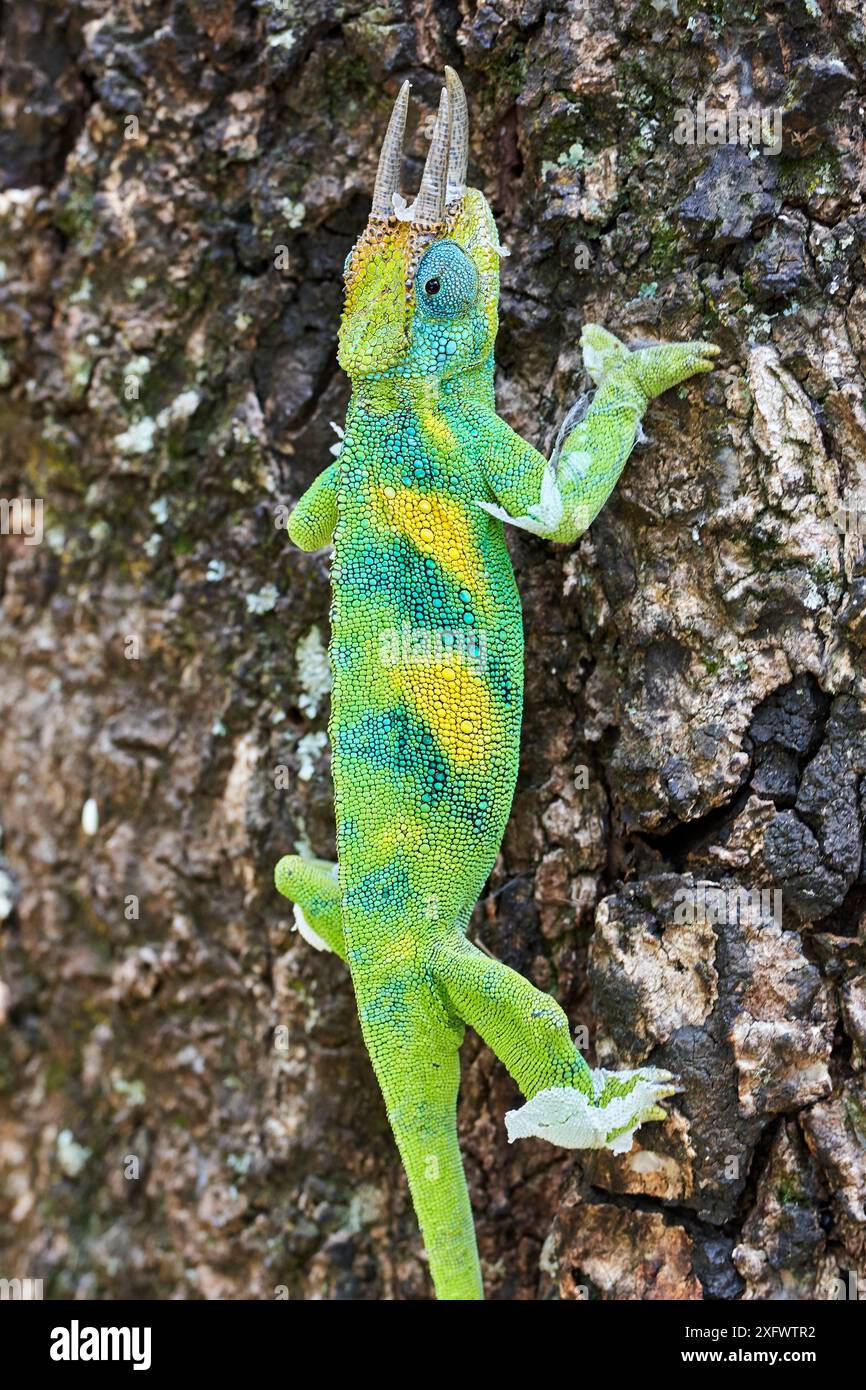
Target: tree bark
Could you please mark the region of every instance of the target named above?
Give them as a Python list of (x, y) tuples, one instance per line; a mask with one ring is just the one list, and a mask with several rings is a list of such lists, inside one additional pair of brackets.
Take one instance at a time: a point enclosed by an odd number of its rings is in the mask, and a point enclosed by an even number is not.
[[(718, 370), (655, 402), (619, 488), (588, 534), (571, 548), (509, 534), (525, 610), (527, 687), (521, 778), (501, 858), (471, 925), (474, 939), (562, 1001), (591, 1059), (605, 1066), (668, 1065), (683, 1083), (665, 1124), (644, 1127), (627, 1157), (576, 1156), (532, 1140), (508, 1148), (502, 1118), (518, 1093), (477, 1038), (464, 1046), (461, 1132), (490, 1298), (831, 1298), (866, 1282), (866, 880), (864, 870), (866, 565), (866, 225), (862, 112), (866, 32), (860, 0), (612, 0), (608, 5), (409, 0), (368, 8), (357, 0), (16, 0), (2, 19), (4, 132), (0, 140), (0, 497), (43, 502), (44, 534), (0, 536), (0, 947), (0, 1275), (42, 1278), (52, 1298), (428, 1298), (420, 1240), (341, 962), (310, 951), (271, 885), (274, 861), (297, 845), (334, 857), (327, 726), (328, 558), (292, 551), (281, 521), (325, 463), (349, 393), (335, 358), (343, 260), (366, 219), (380, 139), (399, 81), (409, 76), (422, 122), (433, 113), (446, 61), (458, 68), (470, 96), (472, 181), (490, 197), (506, 246), (497, 359), (500, 413), (541, 449), (586, 383), (577, 346), (581, 323), (597, 320), (627, 340), (711, 338), (724, 349)], [(781, 113), (781, 149), (682, 141), (702, 102), (708, 111)], [(425, 143), (418, 135), (405, 174), (417, 187)]]

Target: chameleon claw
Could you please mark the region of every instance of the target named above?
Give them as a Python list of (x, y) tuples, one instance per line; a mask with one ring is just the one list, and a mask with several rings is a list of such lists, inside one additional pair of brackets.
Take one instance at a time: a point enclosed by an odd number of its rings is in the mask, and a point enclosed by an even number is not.
[(662, 343), (633, 351), (621, 370), (624, 376), (643, 392), (647, 399), (651, 400), (687, 380), (694, 375), (711, 371), (721, 350), (716, 344), (702, 340), (692, 342)]
[(720, 354), (720, 348), (715, 344), (707, 342), (697, 342), (694, 346), (695, 350), (694, 359), (694, 372), (707, 372), (712, 370), (715, 364), (715, 360)]

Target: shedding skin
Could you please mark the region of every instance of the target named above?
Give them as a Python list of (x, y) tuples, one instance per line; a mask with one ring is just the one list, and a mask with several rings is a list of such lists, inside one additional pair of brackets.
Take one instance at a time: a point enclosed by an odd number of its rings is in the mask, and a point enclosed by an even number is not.
[(492, 214), (481, 192), (462, 188), (466, 165), (466, 107), (459, 81), (450, 69), (415, 216), (396, 191), (407, 90), (402, 88), (380, 166), (374, 210), (345, 267), (345, 304), (337, 354), (353, 385), (340, 454), (301, 498), (288, 520), (289, 537), (305, 551), (333, 544), (330, 660), (334, 679), (330, 725), (339, 864), (286, 856), (276, 868), (276, 887), (297, 905), (299, 928), (313, 945), (335, 951), (349, 965), (363, 1033), (407, 1175), (439, 1299), (480, 1300), (483, 1288), (456, 1127), (460, 1045), (466, 1023), (480, 1034), (514, 1077), (528, 1103), (506, 1117), (510, 1139), (534, 1134), (568, 1146), (627, 1150), (638, 1124), (665, 1117), (659, 1103), (676, 1089), (669, 1074), (649, 1067), (636, 1072), (592, 1071), (579, 1053), (561, 1006), (514, 971), (481, 953), (464, 937), (468, 920), (500, 848), (517, 777), (523, 688), (522, 612), (503, 531), (507, 522), (558, 542), (572, 542), (587, 529), (617, 483), (650, 400), (712, 365), (718, 349), (707, 342), (664, 344), (632, 352), (599, 325), (585, 325), (581, 339), (584, 363), (597, 388), (586, 414), (571, 425), (549, 462), (496, 415), (493, 378), (501, 250)]

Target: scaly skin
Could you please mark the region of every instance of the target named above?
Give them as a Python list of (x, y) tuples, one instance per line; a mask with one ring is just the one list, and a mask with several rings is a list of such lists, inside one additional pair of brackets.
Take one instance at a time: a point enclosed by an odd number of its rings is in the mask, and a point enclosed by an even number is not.
[(496, 415), (493, 382), (500, 249), (492, 214), (480, 191), (466, 190), (432, 227), (374, 216), (348, 259), (339, 360), (352, 379), (353, 391), (340, 454), (300, 500), (289, 521), (289, 536), (304, 550), (334, 545), (331, 659), (334, 683), (330, 721), (339, 867), (287, 855), (276, 868), (277, 888), (296, 903), (296, 920), (313, 944), (336, 951), (349, 964), (365, 1039), (405, 1168), (439, 1299), (483, 1298), (472, 1218), (457, 1139), (458, 1052), (466, 1023), (480, 1034), (512, 1074), (529, 1103), (507, 1117), (510, 1139), (533, 1133), (570, 1146), (628, 1148), (638, 1123), (665, 1117), (658, 1103), (673, 1092), (667, 1072), (592, 1073), (571, 1039), (568, 1020), (555, 1000), (466, 941), (467, 922), (501, 845), (517, 774), (523, 685), (522, 613), (502, 527), (504, 518), (555, 541), (571, 542), (585, 530), (615, 487), (650, 399), (712, 365), (715, 347), (698, 341), (629, 351), (604, 329), (588, 324), (582, 334), (583, 359), (598, 388), (590, 407), (550, 464)]

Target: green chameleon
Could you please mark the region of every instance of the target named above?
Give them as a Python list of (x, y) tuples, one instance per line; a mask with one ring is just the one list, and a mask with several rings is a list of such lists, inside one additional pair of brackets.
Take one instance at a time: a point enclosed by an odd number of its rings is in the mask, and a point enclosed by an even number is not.
[(504, 536), (504, 520), (553, 541), (572, 542), (586, 530), (612, 491), (635, 442), (648, 401), (711, 365), (718, 348), (705, 342), (662, 344), (631, 352), (604, 328), (587, 324), (580, 338), (585, 365), (598, 390), (583, 418), (571, 411), (549, 462), (495, 413), (493, 344), (496, 334), (501, 248), (490, 207), (480, 191), (466, 188), (468, 125), (465, 93), (454, 71), (448, 68), (418, 196), (410, 207), (398, 192), (410, 84), (402, 84), (382, 147), (369, 222), (347, 258), (338, 358), (353, 386), (340, 452), (299, 501), (288, 520), (289, 537), (305, 551), (333, 544), (330, 660), (334, 679), (330, 724), (339, 864), (287, 855), (276, 865), (276, 887), (294, 902), (297, 926), (313, 946), (333, 950), (349, 965), (364, 1037), (406, 1172), (439, 1299), (483, 1299), (482, 1281), (456, 1126), (460, 1049), (466, 1023), (476, 1030), (512, 1074), (527, 1102), (505, 1116), (509, 1140), (534, 1134), (566, 1147), (628, 1150), (637, 1125), (666, 1115), (658, 1103), (675, 1091), (670, 1074), (650, 1067), (632, 1073), (591, 1070), (574, 1045), (566, 1016), (555, 1000), (466, 940), (466, 924), (500, 848), (518, 770), (523, 681), (523, 639), (520, 602)]

